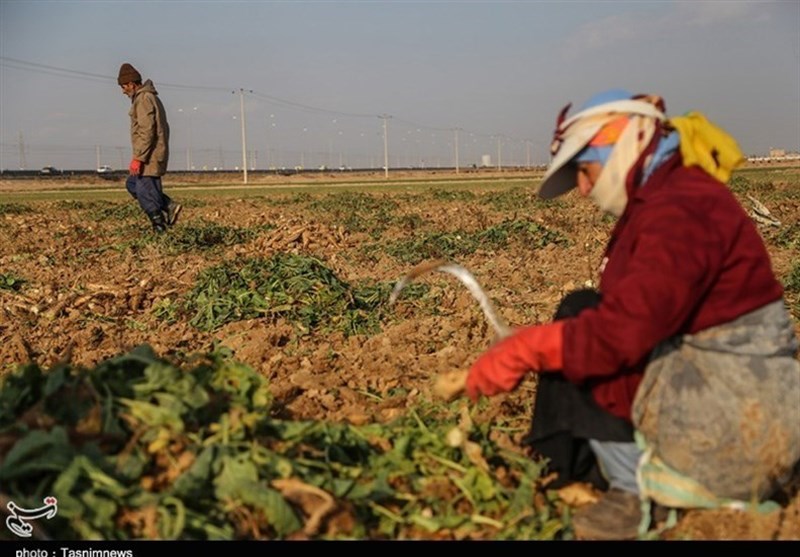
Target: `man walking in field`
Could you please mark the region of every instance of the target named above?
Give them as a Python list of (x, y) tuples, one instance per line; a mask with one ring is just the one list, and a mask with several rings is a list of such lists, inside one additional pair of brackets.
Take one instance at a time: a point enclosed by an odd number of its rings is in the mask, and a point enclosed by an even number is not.
[(161, 178), (167, 171), (169, 152), (169, 127), (164, 107), (151, 80), (146, 80), (143, 84), (141, 74), (129, 63), (123, 63), (119, 71), (118, 82), (124, 94), (131, 99), (130, 120), (132, 155), (126, 187), (148, 216), (155, 232), (164, 233), (167, 227), (175, 224), (182, 207), (163, 193)]

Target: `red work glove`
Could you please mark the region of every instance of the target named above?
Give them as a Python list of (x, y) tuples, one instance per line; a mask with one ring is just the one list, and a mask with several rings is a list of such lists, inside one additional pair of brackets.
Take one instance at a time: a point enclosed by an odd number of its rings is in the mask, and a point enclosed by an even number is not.
[(130, 175), (137, 176), (141, 175), (142, 169), (142, 162), (134, 158), (131, 161), (129, 165), (129, 171)]
[(466, 393), (475, 403), (481, 395), (490, 396), (515, 389), (527, 373), (549, 370), (560, 370), (563, 366), (563, 329), (565, 321), (561, 320), (549, 324), (524, 328), (494, 345), (479, 357), (470, 370), (466, 385)]

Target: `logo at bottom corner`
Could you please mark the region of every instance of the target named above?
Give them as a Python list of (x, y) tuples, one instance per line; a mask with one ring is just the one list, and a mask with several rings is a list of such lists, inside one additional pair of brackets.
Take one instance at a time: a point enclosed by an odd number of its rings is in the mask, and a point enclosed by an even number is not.
[(6, 520), (6, 525), (11, 532), (18, 536), (27, 538), (32, 536), (34, 527), (28, 522), (43, 518), (51, 519), (56, 515), (58, 510), (57, 505), (57, 498), (50, 496), (43, 499), (44, 505), (40, 507), (32, 509), (26, 509), (18, 506), (13, 501), (7, 502), (7, 507), (10, 513)]

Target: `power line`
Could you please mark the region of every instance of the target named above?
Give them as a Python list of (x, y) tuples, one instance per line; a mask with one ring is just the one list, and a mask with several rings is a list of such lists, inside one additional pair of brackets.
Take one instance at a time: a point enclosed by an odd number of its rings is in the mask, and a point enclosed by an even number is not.
[[(498, 140), (498, 160), (500, 156), (500, 137), (507, 141), (529, 145), (533, 143), (538, 145), (540, 141), (525, 139), (516, 139), (504, 135), (470, 132), (458, 126), (440, 127), (426, 125), (395, 117), (389, 117), (386, 113), (374, 114), (349, 112), (317, 107), (302, 103), (251, 90), (240, 89), (242, 97), (245, 91), (255, 97), (278, 106), (303, 112), (332, 115), (338, 117), (361, 118), (373, 118), (377, 117), (383, 120), (384, 148), (388, 139), (388, 119), (393, 118), (397, 123), (411, 126), (419, 130), (427, 130), (437, 132), (451, 132), (457, 130), (468, 133), (472, 137), (478, 137)], [(102, 74), (38, 63), (4, 56), (0, 56), (0, 66), (8, 68), (67, 78), (78, 78), (86, 80), (116, 83), (116, 77)], [(159, 89), (172, 89), (201, 91), (230, 92), (231, 88), (180, 84), (165, 82), (158, 82)], [(456, 165), (458, 165), (458, 152), (456, 152)], [(388, 168), (386, 160), (384, 165)], [(242, 98), (239, 103), (244, 103)], [(456, 144), (458, 139), (456, 134)]]
[[(0, 65), (12, 68), (62, 77), (77, 77), (116, 82), (116, 77), (100, 74), (42, 64), (8, 57), (0, 56)], [(355, 118), (374, 118), (380, 114), (357, 113), (341, 111), (317, 107), (281, 98), (256, 91), (248, 91), (255, 97), (278, 105), (303, 111)], [(158, 88), (166, 89), (230, 92), (230, 88), (226, 87), (191, 85), (162, 82), (158, 82)], [(453, 127), (438, 127), (426, 125), (395, 117), (395, 121), (418, 128), (433, 131), (451, 131)], [(495, 136), (492, 134), (472, 133), (476, 136), (490, 138)], [(516, 141), (529, 141), (526, 139), (516, 139)]]
[[(112, 76), (53, 66), (26, 61), (8, 57), (0, 56), (0, 65), (11, 68), (62, 77), (73, 78), (88, 78), (105, 82), (109, 81), (116, 82), (117, 78)], [(222, 87), (194, 86), (159, 82), (159, 88), (166, 88), (196, 90), (227, 91), (230, 89)]]
[(269, 95), (252, 91), (251, 92), (255, 97), (270, 101), (280, 105), (284, 105), (288, 107), (300, 109), (315, 112), (336, 115), (345, 117), (364, 118), (374, 118), (377, 114), (350, 113), (315, 107), (279, 98)]
[(106, 81), (115, 79), (105, 75), (97, 74), (62, 68), (41, 64), (0, 56), (0, 65), (10, 68), (63, 77), (67, 77), (98, 80)]

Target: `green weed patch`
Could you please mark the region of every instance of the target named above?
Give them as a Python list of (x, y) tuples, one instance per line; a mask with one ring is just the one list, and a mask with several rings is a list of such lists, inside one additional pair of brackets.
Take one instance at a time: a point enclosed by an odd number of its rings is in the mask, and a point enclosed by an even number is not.
[(766, 202), (775, 198), (776, 190), (773, 180), (768, 176), (734, 174), (730, 179), (727, 184), (730, 190), (739, 197), (743, 206), (748, 207), (752, 204), (747, 198), (747, 194), (755, 197), (762, 202)]
[(783, 283), (789, 308), (795, 320), (800, 320), (800, 263), (795, 263), (789, 273), (784, 279)]
[(311, 194), (304, 192), (284, 196), (277, 198), (266, 198), (269, 204), (276, 206), (280, 206), (303, 205), (311, 202), (314, 198)]
[(795, 263), (786, 279), (785, 280), (784, 285), (787, 291), (794, 294), (800, 295), (800, 263)]
[[(293, 323), (304, 333), (317, 328), (342, 331), (348, 334), (368, 334), (380, 331), (380, 322), (392, 285), (362, 283), (351, 285), (341, 280), (318, 259), (302, 255), (279, 253), (270, 258), (249, 258), (226, 262), (203, 271), (198, 277), (194, 286), (184, 299), (183, 310), (189, 315), (191, 325), (201, 330), (210, 331), (230, 322), (261, 317), (271, 319), (284, 318)], [(410, 293), (418, 296), (421, 289)]]
[(18, 203), (0, 203), (0, 215), (15, 215), (28, 213), (35, 212), (30, 206)]
[(492, 191), (482, 195), (481, 199), (484, 203), (492, 206), (495, 210), (502, 211), (533, 210), (539, 208), (546, 207), (563, 206), (563, 202), (559, 200), (552, 200), (544, 201), (537, 196), (534, 189), (530, 188), (517, 187), (506, 190), (500, 191)]
[[(186, 197), (184, 198), (182, 193), (178, 193), (177, 195), (180, 199), (175, 199), (183, 206), (183, 210), (203, 207), (209, 206), (209, 200), (195, 197)], [(176, 194), (171, 194), (174, 196)]]
[(118, 221), (140, 218), (147, 218), (136, 201), (129, 201), (124, 203), (101, 202), (96, 204), (97, 206), (91, 209), (88, 216), (94, 220), (99, 221), (107, 220)]
[(354, 232), (366, 232), (377, 238), (395, 221), (395, 212), (398, 206), (397, 202), (387, 197), (381, 198), (361, 193), (343, 192), (344, 193), (331, 194), (313, 201), (309, 205), (309, 209), (320, 213), (328, 223), (342, 225), (348, 230)]
[(96, 208), (100, 202), (94, 201), (72, 200), (62, 200), (55, 201), (53, 205), (58, 209), (67, 210), (83, 210), (92, 208)]
[(246, 229), (231, 227), (201, 220), (202, 221), (191, 221), (172, 228), (165, 235), (155, 237), (155, 240), (162, 243), (170, 254), (175, 254), (188, 252), (194, 250), (203, 250), (221, 246), (229, 246), (246, 242), (254, 238), (262, 230), (274, 228), (274, 226)]
[(23, 285), (27, 282), (25, 279), (18, 276), (12, 273), (0, 273), (0, 289), (16, 291), (20, 291)]
[(795, 222), (793, 223), (785, 223), (777, 230), (770, 234), (770, 242), (779, 247), (791, 249), (800, 252), (800, 223)]
[(450, 232), (432, 232), (420, 234), (409, 240), (391, 243), (383, 248), (386, 253), (405, 263), (416, 264), (426, 260), (443, 258), (450, 259), (458, 259), (473, 253), (479, 249), (488, 250), (495, 250), (506, 247), (510, 241), (519, 241), (528, 248), (539, 249), (549, 244), (568, 245), (569, 241), (563, 234), (532, 221), (522, 220), (509, 220), (481, 231), (475, 232), (458, 231)]
[(454, 190), (434, 189), (429, 193), (433, 200), (446, 202), (453, 201), (470, 201), (475, 199), (477, 195), (473, 192), (468, 190)]
[(419, 215), (417, 214), (406, 214), (408, 215), (403, 215), (397, 218), (396, 222), (397, 226), (405, 230), (409, 230), (411, 231), (416, 230), (428, 224), (428, 221)]

